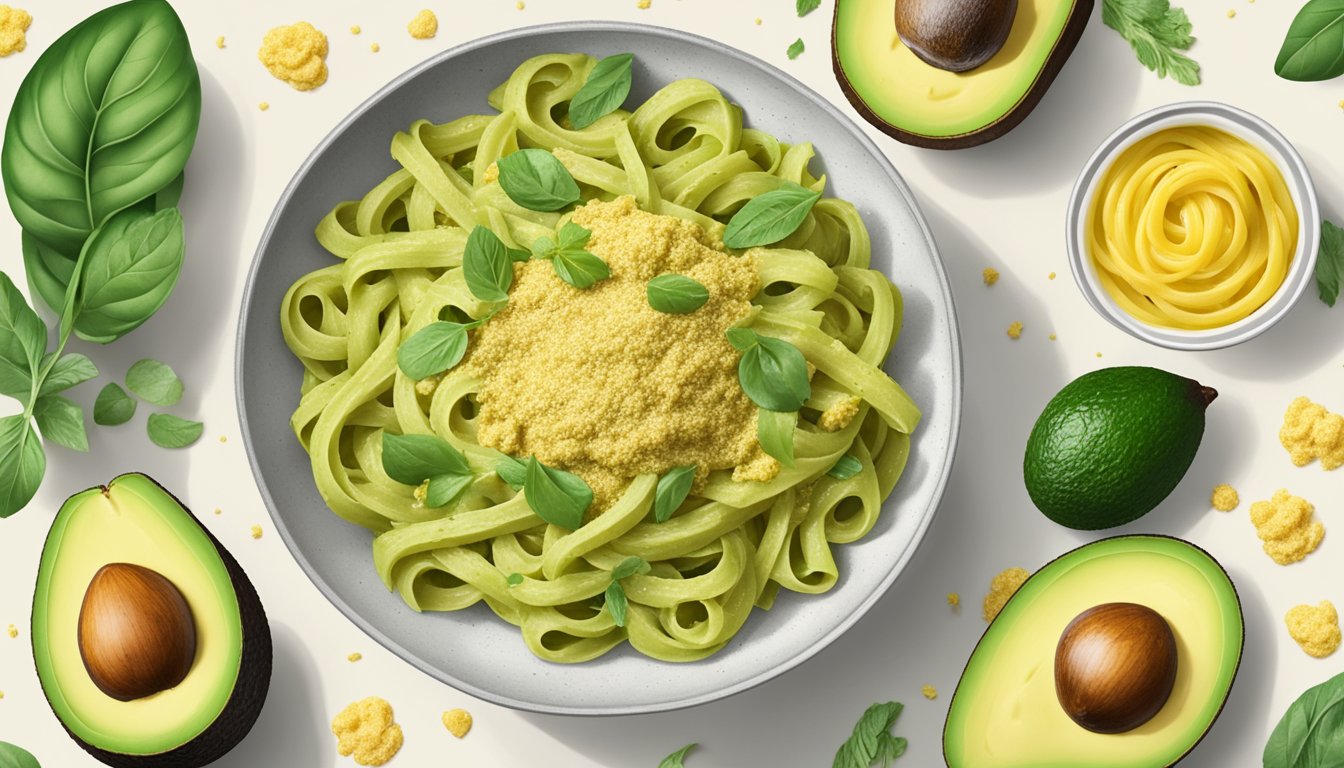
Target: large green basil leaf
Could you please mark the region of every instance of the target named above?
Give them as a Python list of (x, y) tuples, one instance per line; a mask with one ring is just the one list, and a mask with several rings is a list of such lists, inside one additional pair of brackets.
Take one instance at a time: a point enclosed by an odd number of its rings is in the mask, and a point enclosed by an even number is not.
[(1315, 81), (1332, 79), (1344, 74), (1344, 0), (1309, 0), (1296, 16), (1290, 26), (1275, 63), (1275, 71), (1278, 76), (1292, 81)]
[(38, 762), (31, 753), (15, 745), (5, 742), (0, 742), (0, 768), (41, 768)]
[(46, 350), (47, 338), (47, 326), (31, 307), (8, 276), (0, 271), (0, 393), (19, 399), (26, 404), (32, 393), (32, 377), (39, 369)]
[(1321, 768), (1344, 765), (1344, 673), (1307, 690), (1290, 706), (1271, 734), (1263, 753), (1263, 768)]
[[(0, 163), (7, 198), (15, 217), (28, 234), (70, 261), (90, 234), (113, 215), (160, 192), (182, 174), (197, 134), (201, 104), (199, 76), (186, 32), (166, 0), (133, 0), (94, 14), (63, 35), (42, 54), (18, 89), (8, 121)], [(55, 308), (49, 290), (41, 297)]]
[(77, 263), (78, 249), (70, 257), (42, 242), (25, 230), (21, 235), (21, 246), (25, 269), (31, 294), (57, 312), (64, 306), (65, 290), (74, 272)]
[(26, 506), (35, 494), (45, 474), (46, 458), (39, 438), (24, 415), (14, 415), (0, 419), (0, 518), (8, 517)]
[(180, 274), (185, 249), (182, 218), (176, 207), (152, 212), (140, 205), (117, 214), (95, 231), (85, 251), (77, 318), (74, 327), (76, 334), (89, 341), (107, 343), (123, 336), (138, 327), (152, 316), (168, 298)]

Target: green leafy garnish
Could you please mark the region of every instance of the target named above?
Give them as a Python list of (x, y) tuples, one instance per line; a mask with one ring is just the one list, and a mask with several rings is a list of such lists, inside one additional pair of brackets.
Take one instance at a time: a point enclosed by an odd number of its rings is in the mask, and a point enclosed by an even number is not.
[(122, 337), (148, 320), (167, 300), (177, 281), (183, 263), (185, 248), (182, 216), (175, 207), (154, 212), (135, 208), (121, 212), (97, 229), (86, 246), (82, 271), (79, 315), (74, 325), (74, 332), (83, 339), (100, 343), (108, 343)]
[(445, 440), (437, 436), (420, 434), (397, 435), (384, 432), (382, 440), (382, 463), (384, 471), (395, 481), (406, 485), (419, 486), (428, 482), (424, 503), (431, 508), (443, 507), (452, 502), (475, 478), (464, 454)]
[(398, 367), (409, 378), (420, 380), (439, 374), (456, 366), (462, 360), (468, 345), (467, 331), (479, 323), (467, 324), (445, 321), (439, 321), (427, 325), (407, 339), (397, 350)]
[(440, 508), (449, 504), (463, 492), (474, 480), (474, 476), (470, 474), (453, 474), (449, 473), (436, 476), (429, 479), (427, 484), (425, 505), (431, 508)]
[(582, 526), (585, 513), (593, 501), (593, 491), (583, 479), (571, 473), (541, 464), (534, 456), (528, 460), (524, 492), (528, 505), (543, 521), (573, 531)]
[(709, 293), (703, 284), (687, 276), (669, 273), (655, 277), (647, 283), (646, 292), (650, 306), (657, 311), (670, 314), (687, 314), (698, 310), (708, 301)]
[(1333, 307), (1338, 297), (1340, 289), (1341, 276), (1344, 275), (1344, 229), (1328, 221), (1322, 221), (1321, 242), (1315, 268), (1315, 277), (1321, 300), (1329, 306)]
[(509, 574), (506, 579), (507, 585), (511, 587), (517, 586), (523, 583), (524, 579), (522, 574), (515, 572)]
[(1168, 0), (1102, 0), (1102, 21), (1129, 42), (1140, 62), (1161, 77), (1170, 77), (1181, 84), (1192, 86), (1200, 83), (1199, 64), (1180, 52), (1189, 49), (1195, 40), (1191, 33), (1192, 26), (1184, 10), (1170, 5)]
[(684, 760), (691, 750), (699, 745), (695, 743), (690, 743), (669, 755), (660, 762), (658, 768), (685, 768)]
[(568, 112), (571, 128), (580, 129), (588, 127), (602, 117), (618, 109), (624, 102), (630, 91), (632, 79), (631, 69), (633, 58), (632, 53), (623, 53), (603, 58), (596, 64), (583, 85), (571, 100)]
[(796, 59), (805, 49), (803, 39), (799, 38), (790, 44), (786, 50), (787, 57), (791, 60)]
[(842, 455), (827, 473), (831, 477), (841, 480), (847, 480), (857, 475), (862, 471), (863, 467), (860, 461), (851, 455)]
[(468, 236), (463, 257), (463, 272), (468, 288), (475, 297), (483, 301), (492, 302), (506, 301), (513, 279), (513, 260), (502, 240), (486, 227), (476, 226)]
[(764, 452), (778, 460), (785, 468), (792, 468), (795, 464), (794, 443), (793, 438), (798, 419), (798, 411), (784, 412), (768, 410), (761, 408), (758, 412), (758, 439)]
[(203, 423), (163, 413), (154, 413), (149, 416), (147, 423), (147, 429), (150, 440), (160, 447), (170, 449), (184, 448), (197, 442), (203, 433)]
[(902, 704), (895, 702), (873, 704), (865, 711), (855, 727), (851, 736), (836, 753), (832, 768), (868, 768), (879, 761), (884, 768), (905, 752), (907, 745), (906, 738), (893, 736), (890, 731), (903, 708)]
[(612, 577), (613, 581), (619, 581), (634, 575), (648, 573), (650, 569), (650, 565), (644, 560), (636, 556), (629, 556), (622, 560), (612, 571)]
[(790, 185), (761, 194), (746, 203), (730, 220), (725, 230), (724, 243), (731, 248), (742, 249), (775, 243), (787, 237), (797, 230), (822, 194), (795, 184)]
[(32, 499), (44, 476), (46, 465), (46, 458), (40, 441), (27, 416), (21, 414), (0, 418), (0, 517), (7, 517), (25, 506)]
[(569, 222), (560, 229), (555, 240), (545, 235), (539, 238), (532, 245), (532, 255), (538, 259), (549, 259), (556, 274), (565, 282), (579, 289), (587, 289), (600, 280), (610, 278), (610, 269), (603, 260), (585, 249), (592, 233), (582, 226)]
[(547, 212), (559, 210), (579, 200), (580, 192), (578, 185), (563, 164), (550, 152), (537, 148), (529, 148), (516, 151), (498, 160), (499, 182), (508, 197), (517, 204), (529, 210)]
[(1263, 768), (1311, 768), (1344, 765), (1344, 693), (1344, 674), (1339, 674), (1306, 691), (1291, 704), (1270, 735), (1263, 752)]
[(133, 417), (137, 407), (137, 402), (132, 398), (116, 383), (108, 383), (98, 394), (94, 404), (93, 418), (95, 423), (102, 426), (114, 426), (126, 423)]
[(98, 370), (89, 358), (79, 353), (69, 353), (58, 359), (51, 368), (42, 384), (38, 394), (41, 397), (61, 392), (98, 377)]
[(650, 565), (644, 560), (636, 556), (630, 556), (621, 561), (612, 572), (612, 580), (605, 592), (605, 605), (614, 622), (617, 627), (625, 627), (628, 613), (628, 601), (621, 580), (637, 574), (649, 573)]
[(0, 742), (0, 767), (7, 768), (41, 768), (37, 760), (32, 754), (17, 746), (6, 742)]
[(495, 469), (496, 473), (502, 480), (516, 491), (523, 490), (526, 480), (527, 464), (520, 460), (506, 455), (496, 465)]
[(657, 523), (666, 522), (687, 497), (693, 484), (696, 468), (694, 464), (671, 469), (659, 478), (656, 488), (654, 506), (654, 518)]
[(800, 410), (811, 394), (811, 389), (806, 360), (796, 346), (784, 340), (760, 335), (750, 328), (729, 328), (726, 335), (731, 345), (743, 353), (738, 369), (740, 386), (750, 399), (761, 408), (772, 411), (789, 412)]
[(1332, 79), (1344, 74), (1344, 3), (1340, 0), (1309, 0), (1296, 16), (1290, 26), (1275, 63), (1275, 71), (1278, 76), (1292, 81), (1316, 81)]
[(820, 6), (820, 0), (796, 0), (796, 12), (798, 17), (803, 17), (815, 10)]
[(147, 402), (161, 406), (170, 406), (175, 404), (181, 399), (183, 392), (183, 384), (169, 365), (150, 359), (142, 359), (131, 366), (126, 375), (126, 385), (131, 392)]
[(45, 439), (75, 451), (88, 452), (88, 442), (84, 419), (83, 409), (72, 401), (60, 395), (51, 395), (37, 399), (33, 412), (38, 428)]

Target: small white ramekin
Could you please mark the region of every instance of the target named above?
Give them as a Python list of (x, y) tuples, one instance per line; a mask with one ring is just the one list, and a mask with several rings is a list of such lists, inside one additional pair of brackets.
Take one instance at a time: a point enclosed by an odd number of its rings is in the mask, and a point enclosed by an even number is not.
[[(1163, 106), (1135, 117), (1111, 134), (1092, 155), (1074, 185), (1069, 203), (1066, 231), (1067, 250), (1074, 279), (1089, 304), (1111, 323), (1135, 337), (1160, 346), (1182, 350), (1210, 350), (1236, 345), (1261, 334), (1288, 313), (1312, 282), (1320, 237), (1321, 219), (1316, 193), (1306, 164), (1291, 143), (1266, 121), (1241, 109), (1215, 102), (1191, 101)], [(1192, 125), (1216, 127), (1243, 139), (1267, 154), (1281, 172), (1298, 212), (1299, 228), (1296, 249), (1284, 283), (1264, 305), (1243, 320), (1219, 328), (1195, 331), (1174, 329), (1146, 324), (1123, 310), (1100, 284), (1095, 266), (1085, 244), (1088, 216), (1099, 181), (1117, 157), (1136, 142), (1163, 129)]]

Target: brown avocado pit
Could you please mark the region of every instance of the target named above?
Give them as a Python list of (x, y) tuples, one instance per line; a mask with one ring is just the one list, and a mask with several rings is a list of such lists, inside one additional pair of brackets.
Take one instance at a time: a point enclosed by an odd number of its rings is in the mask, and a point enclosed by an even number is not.
[(1056, 694), (1062, 708), (1073, 721), (1089, 731), (1105, 734), (1124, 733), (1144, 724), (1160, 711), (1169, 698), (1176, 679), (1177, 657), (1175, 637), (1167, 621), (1157, 612), (1145, 606), (1129, 603), (1106, 603), (1086, 610), (1073, 619), (1063, 631), (1056, 649), (1054, 670)]
[(1017, 0), (897, 0), (895, 7), (895, 25), (899, 38), (918, 57), (934, 67), (953, 72), (964, 72), (977, 68), (989, 60), (1002, 48), (1010, 33), (1017, 10)]

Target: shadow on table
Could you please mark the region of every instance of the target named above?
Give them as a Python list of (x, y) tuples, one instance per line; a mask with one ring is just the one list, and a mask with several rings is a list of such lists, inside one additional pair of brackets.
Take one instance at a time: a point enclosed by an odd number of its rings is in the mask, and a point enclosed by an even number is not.
[(334, 740), (328, 736), (329, 730), (318, 694), (320, 683), (318, 670), (295, 632), (286, 625), (272, 624), (274, 650), (273, 673), (266, 702), (252, 731), (234, 750), (213, 765), (217, 768), (255, 768), (259, 766), (271, 766), (287, 768), (325, 768), (335, 763)]

